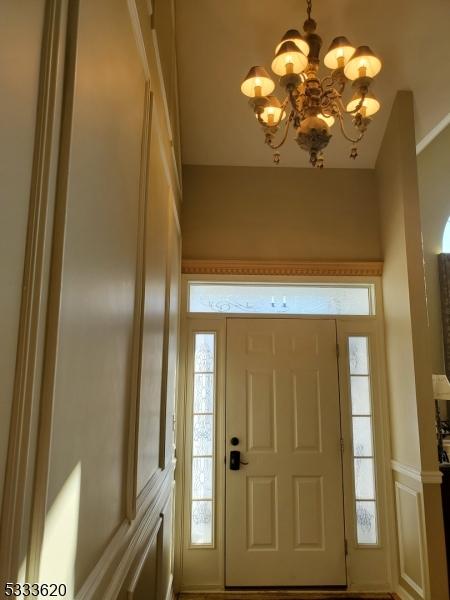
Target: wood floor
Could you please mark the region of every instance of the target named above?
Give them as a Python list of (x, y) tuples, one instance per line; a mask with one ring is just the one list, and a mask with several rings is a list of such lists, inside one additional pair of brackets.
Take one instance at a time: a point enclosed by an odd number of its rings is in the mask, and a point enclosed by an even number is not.
[(217, 592), (185, 592), (178, 595), (178, 600), (399, 600), (395, 594), (377, 593), (365, 593), (334, 591), (321, 592), (313, 591), (307, 591), (285, 590), (281, 591), (271, 590), (254, 590), (236, 591)]

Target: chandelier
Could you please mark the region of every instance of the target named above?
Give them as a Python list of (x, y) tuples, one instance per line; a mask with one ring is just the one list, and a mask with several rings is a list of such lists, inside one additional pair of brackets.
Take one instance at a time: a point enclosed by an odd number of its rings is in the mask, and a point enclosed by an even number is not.
[[(304, 35), (295, 30), (288, 30), (276, 48), (271, 67), (273, 72), (280, 77), (279, 83), (287, 95), (281, 103), (274, 94), (275, 84), (263, 66), (255, 66), (250, 69), (241, 87), (242, 93), (250, 98), (249, 102), (265, 135), (265, 142), (274, 152), (274, 161), (277, 165), (280, 160), (279, 148), (285, 143), (291, 126), (295, 129), (297, 142), (301, 148), (309, 153), (309, 159), (312, 166), (322, 168), (324, 163), (323, 152), (332, 137), (330, 129), (337, 120), (342, 134), (351, 144), (350, 158), (355, 159), (357, 155), (357, 144), (362, 139), (373, 116), (380, 108), (380, 103), (370, 90), (374, 78), (381, 70), (381, 60), (366, 46), (353, 47), (346, 37), (340, 36), (333, 40), (324, 58), (324, 64), (332, 72), (320, 80), (318, 73), (320, 62), (319, 57), (323, 39), (316, 33), (317, 23), (311, 18), (312, 0), (307, 0), (307, 18), (303, 25)], [(349, 102), (344, 102), (343, 95), (348, 82), (352, 82), (353, 94)], [(352, 136), (347, 133), (344, 121), (350, 117), (355, 131)], [(284, 129), (278, 142), (276, 136), (280, 129)]]

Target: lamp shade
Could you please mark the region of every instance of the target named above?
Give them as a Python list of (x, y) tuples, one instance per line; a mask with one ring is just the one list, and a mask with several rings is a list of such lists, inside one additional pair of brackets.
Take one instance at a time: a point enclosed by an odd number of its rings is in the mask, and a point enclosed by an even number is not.
[(308, 63), (308, 59), (293, 41), (287, 41), (282, 43), (272, 63), (272, 70), (281, 77), (288, 74), (299, 74), (304, 71)]
[(335, 69), (344, 67), (355, 52), (355, 48), (350, 43), (347, 38), (342, 36), (334, 38), (327, 53), (324, 58), (324, 62), (327, 67), (331, 69)]
[(241, 90), (243, 94), (251, 98), (270, 95), (273, 91), (275, 87), (275, 83), (264, 68), (260, 66), (255, 66), (250, 69), (241, 86)]
[(260, 118), (269, 126), (276, 126), (281, 120), (285, 118), (286, 114), (282, 107), (281, 103), (276, 96), (268, 96), (269, 103), (264, 107), (263, 111), (260, 115)]
[(382, 64), (380, 59), (376, 56), (368, 46), (359, 46), (355, 51), (344, 68), (344, 73), (347, 78), (354, 81), (360, 77), (368, 77), (373, 78), (380, 72)]
[(445, 374), (432, 374), (433, 390), (433, 400), (450, 400), (450, 382)]
[(299, 50), (306, 56), (308, 55), (310, 50), (309, 45), (304, 37), (300, 33), (298, 30), (292, 29), (286, 32), (277, 46), (275, 50), (275, 54), (277, 54), (282, 44), (287, 41), (291, 41), (295, 43)]
[[(380, 108), (380, 103), (371, 92), (367, 93), (361, 106), (358, 111), (364, 116), (369, 117), (376, 113)], [(360, 92), (355, 92), (351, 100), (347, 105), (347, 111), (353, 112), (357, 109), (361, 102), (362, 96)]]

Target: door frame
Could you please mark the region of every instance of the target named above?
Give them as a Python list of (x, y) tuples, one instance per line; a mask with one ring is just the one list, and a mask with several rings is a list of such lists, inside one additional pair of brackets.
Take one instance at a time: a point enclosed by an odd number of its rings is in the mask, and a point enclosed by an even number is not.
[[(384, 325), (382, 300), (381, 277), (336, 276), (262, 276), (182, 275), (181, 306), (180, 369), (176, 435), (177, 439), (175, 542), (175, 590), (180, 591), (225, 590), (225, 393), (227, 320), (231, 318), (322, 319), (335, 320), (340, 351), (338, 361), (341, 413), (341, 428), (344, 440), (343, 472), (345, 532), (348, 548), (346, 564), (348, 591), (392, 591), (398, 567), (396, 561), (395, 513), (390, 464), (391, 459), (389, 413), (385, 366)], [(188, 283), (192, 282), (257, 283), (328, 283), (371, 283), (375, 288), (375, 314), (370, 316), (229, 314), (203, 313), (190, 314), (187, 309)], [(215, 331), (217, 335), (217, 388), (215, 490), (217, 501), (214, 545), (207, 547), (193, 547), (188, 543), (190, 482), (188, 464), (191, 429), (189, 394), (187, 388), (189, 360), (189, 342), (195, 331)], [(355, 524), (353, 494), (353, 473), (350, 454), (345, 448), (351, 449), (350, 415), (350, 401), (346, 375), (346, 337), (351, 334), (368, 335), (371, 340), (371, 360), (374, 366), (372, 392), (378, 511), (380, 543), (373, 547), (359, 547), (353, 544)], [(373, 570), (370, 566), (374, 561), (380, 570), (382, 565), (387, 576), (382, 580), (373, 578)]]

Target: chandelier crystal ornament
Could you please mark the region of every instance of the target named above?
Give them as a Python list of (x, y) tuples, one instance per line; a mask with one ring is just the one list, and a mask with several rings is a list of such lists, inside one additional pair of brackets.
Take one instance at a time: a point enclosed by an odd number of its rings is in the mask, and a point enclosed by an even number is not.
[[(281, 103), (274, 94), (275, 84), (263, 66), (255, 66), (250, 69), (241, 87), (242, 93), (250, 98), (249, 102), (265, 135), (265, 142), (274, 152), (274, 161), (277, 165), (280, 160), (279, 148), (285, 143), (291, 126), (295, 129), (297, 144), (308, 153), (311, 166), (322, 168), (324, 163), (323, 152), (331, 138), (330, 128), (338, 121), (343, 136), (352, 144), (349, 158), (357, 158), (357, 144), (362, 139), (373, 116), (380, 108), (380, 103), (371, 91), (372, 82), (381, 69), (381, 61), (368, 46), (353, 47), (346, 37), (340, 36), (333, 40), (324, 58), (324, 64), (332, 72), (321, 80), (318, 75), (322, 40), (316, 32), (317, 23), (311, 18), (312, 0), (307, 0), (307, 18), (303, 26), (303, 35), (296, 30), (288, 30), (275, 49), (275, 54), (271, 66), (272, 70), (279, 78), (280, 85), (286, 91), (286, 97)], [(355, 133), (352, 137), (347, 132), (343, 121), (346, 116), (351, 118)], [(349, 81), (353, 89), (353, 95), (346, 104), (343, 99), (343, 94)], [(277, 133), (283, 129), (280, 141), (275, 140)]]

